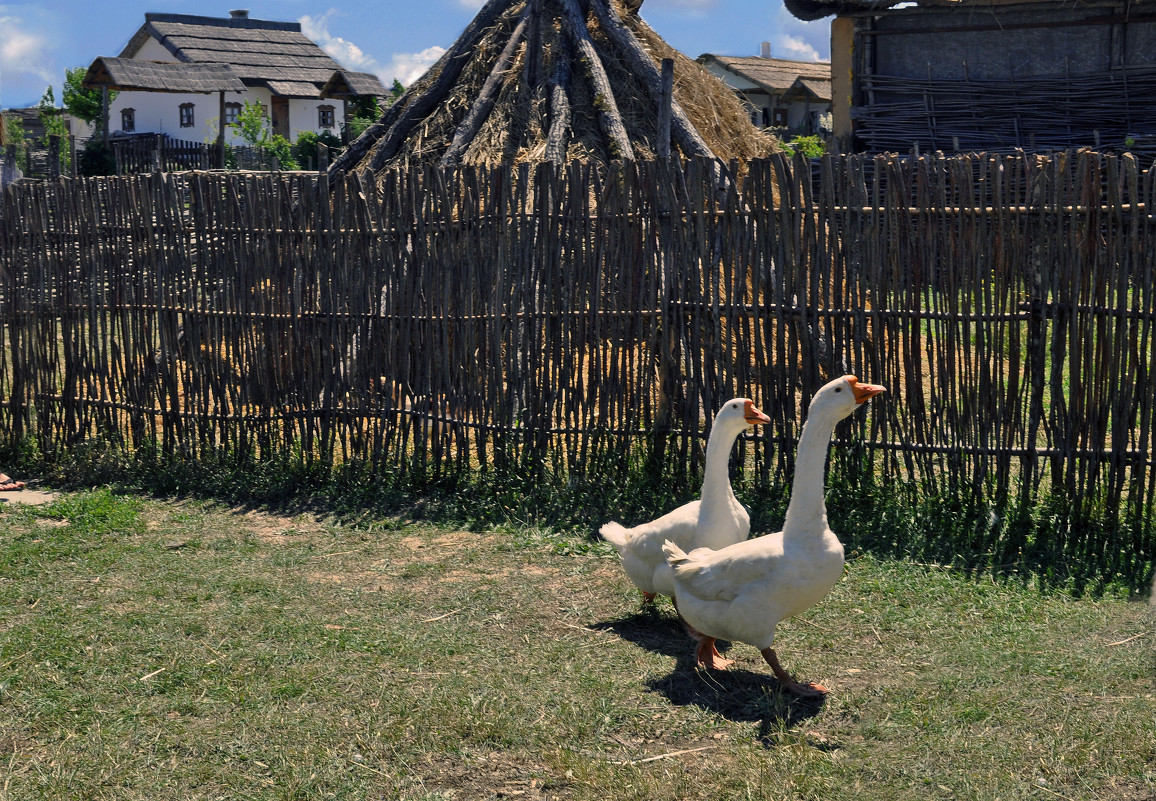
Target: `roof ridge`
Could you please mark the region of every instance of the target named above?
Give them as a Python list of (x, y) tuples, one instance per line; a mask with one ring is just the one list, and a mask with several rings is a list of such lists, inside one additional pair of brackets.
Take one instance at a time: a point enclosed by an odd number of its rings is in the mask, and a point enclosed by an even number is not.
[(234, 17), (226, 18), (170, 13), (146, 12), (145, 17), (147, 22), (178, 23), (210, 27), (239, 28), (301, 32), (301, 24), (297, 22), (287, 22), (255, 19), (247, 17)]

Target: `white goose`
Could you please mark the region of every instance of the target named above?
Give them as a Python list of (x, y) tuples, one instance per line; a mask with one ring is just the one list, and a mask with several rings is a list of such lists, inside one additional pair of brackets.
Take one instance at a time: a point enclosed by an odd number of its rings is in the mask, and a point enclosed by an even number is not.
[(737, 436), (749, 426), (770, 422), (770, 418), (755, 407), (752, 401), (745, 398), (737, 398), (727, 401), (715, 416), (707, 446), (701, 499), (687, 503), (652, 521), (628, 529), (613, 521), (601, 526), (600, 534), (619, 551), (625, 572), (641, 591), (646, 602), (652, 602), (656, 594), (674, 595), (670, 571), (662, 545), (668, 540), (688, 550), (701, 547), (720, 548), (745, 540), (750, 530), (749, 514), (735, 496), (730, 482), (728, 468), (730, 450)]
[(829, 528), (824, 499), (826, 454), (836, 424), (869, 399), (886, 390), (882, 386), (859, 383), (855, 376), (848, 375), (827, 383), (812, 399), (799, 442), (791, 495), (782, 531), (748, 540), (717, 550), (698, 549), (687, 554), (674, 540), (663, 544), (671, 567), (677, 609), (686, 622), (701, 634), (695, 656), (699, 666), (721, 669), (732, 663), (717, 653), (715, 639), (744, 642), (758, 648), (785, 690), (801, 696), (820, 696), (828, 692), (823, 685), (797, 682), (782, 668), (772, 647), (777, 622), (809, 609), (829, 592), (841, 575), (844, 562), (843, 545)]

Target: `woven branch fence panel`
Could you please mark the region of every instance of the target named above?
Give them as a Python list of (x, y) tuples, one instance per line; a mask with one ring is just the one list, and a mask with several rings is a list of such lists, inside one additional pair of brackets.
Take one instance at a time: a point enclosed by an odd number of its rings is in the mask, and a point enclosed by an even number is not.
[(749, 164), (742, 180), (718, 194), (710, 163), (628, 163), (604, 170), (584, 164), (413, 170), (344, 178), (332, 186), (314, 175), (158, 174), (9, 186), (0, 215), (2, 342), (0, 353), (0, 439), (11, 446), (29, 437), (50, 455), (96, 436), (130, 452), (150, 448), (188, 458), (229, 453), (261, 460), (291, 456), (325, 467), (356, 461), (383, 471), (449, 473), (517, 467), (581, 474), (624, 467), (642, 453), (698, 476), (708, 420), (729, 397), (750, 396), (774, 421), (741, 445), (745, 469), (761, 483), (787, 479), (808, 398), (827, 378), (850, 371), (891, 391), (837, 429), (836, 463), (924, 493), (966, 492), (999, 510), (1057, 497), (1076, 515), (1097, 510), (1110, 519), (1112, 536), (1077, 545), (1091, 554), (1125, 549), (1143, 563), (1154, 558), (1153, 418), (1156, 404), (1153, 274), (1156, 245), (1152, 170), (1130, 158), (1071, 151), (1048, 157), (1025, 155), (826, 157), (819, 165), (778, 157)]

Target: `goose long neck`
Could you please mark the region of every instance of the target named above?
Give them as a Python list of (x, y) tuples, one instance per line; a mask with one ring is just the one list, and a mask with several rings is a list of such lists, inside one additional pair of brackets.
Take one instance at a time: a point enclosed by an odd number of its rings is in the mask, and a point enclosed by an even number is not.
[(729, 455), (739, 431), (726, 431), (716, 426), (711, 432), (707, 447), (702, 489), (703, 496), (716, 493), (733, 494), (729, 473)]
[(827, 529), (825, 501), (825, 466), (828, 447), (837, 421), (821, 415), (810, 415), (803, 428), (799, 440), (789, 505), (784, 524), (784, 532), (808, 529), (818, 526), (822, 529)]

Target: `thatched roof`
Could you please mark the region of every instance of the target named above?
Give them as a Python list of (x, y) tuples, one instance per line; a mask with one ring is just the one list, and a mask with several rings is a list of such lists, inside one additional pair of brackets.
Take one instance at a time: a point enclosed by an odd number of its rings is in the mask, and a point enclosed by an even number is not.
[(367, 170), (376, 173), (388, 167), (428, 164), (488, 164), (541, 161), (648, 159), (660, 154), (658, 111), (662, 88), (661, 60), (673, 60), (673, 94), (670, 151), (675, 154), (744, 161), (773, 152), (777, 142), (754, 126), (732, 90), (698, 64), (669, 46), (635, 14), (617, 0), (489, 0), (441, 60), (407, 90), (331, 167), (331, 173)]
[(787, 92), (801, 79), (806, 82), (802, 87), (818, 97), (830, 100), (831, 66), (829, 62), (802, 61), (774, 58), (721, 56), (708, 53), (700, 56), (697, 61), (705, 66), (711, 63), (756, 85), (770, 94), (781, 95)]
[[(784, 7), (800, 20), (811, 21), (834, 15), (874, 15), (897, 6), (909, 7), (913, 0), (784, 0)], [(988, 11), (994, 6), (1009, 4), (988, 0), (915, 0), (915, 5), (932, 8), (936, 7), (961, 9), (965, 10), (972, 8), (983, 11)], [(1085, 0), (1077, 5), (1064, 0), (1016, 0), (1017, 5), (1063, 6), (1067, 7), (1095, 5), (1105, 6), (1114, 5), (1110, 0)]]
[(906, 0), (784, 0), (784, 5), (788, 11), (801, 20), (812, 21), (839, 14), (857, 13), (869, 11), (885, 10)]
[(333, 97), (337, 98), (366, 96), (385, 97), (388, 93), (384, 86), (375, 74), (345, 70), (337, 70), (321, 88), (321, 97)]
[(89, 66), (82, 83), (87, 87), (124, 91), (142, 90), (161, 92), (194, 93), (209, 93), (221, 91), (245, 92), (246, 86), (226, 64), (188, 64), (148, 61), (125, 58), (99, 57)]
[(134, 59), (149, 39), (155, 39), (181, 63), (226, 64), (246, 86), (264, 86), (275, 94), (287, 97), (318, 97), (322, 88), (342, 67), (315, 43), (303, 34), (299, 23), (252, 19), (244, 12), (235, 12), (228, 19), (178, 14), (147, 13), (145, 22), (120, 54), (121, 59)]

